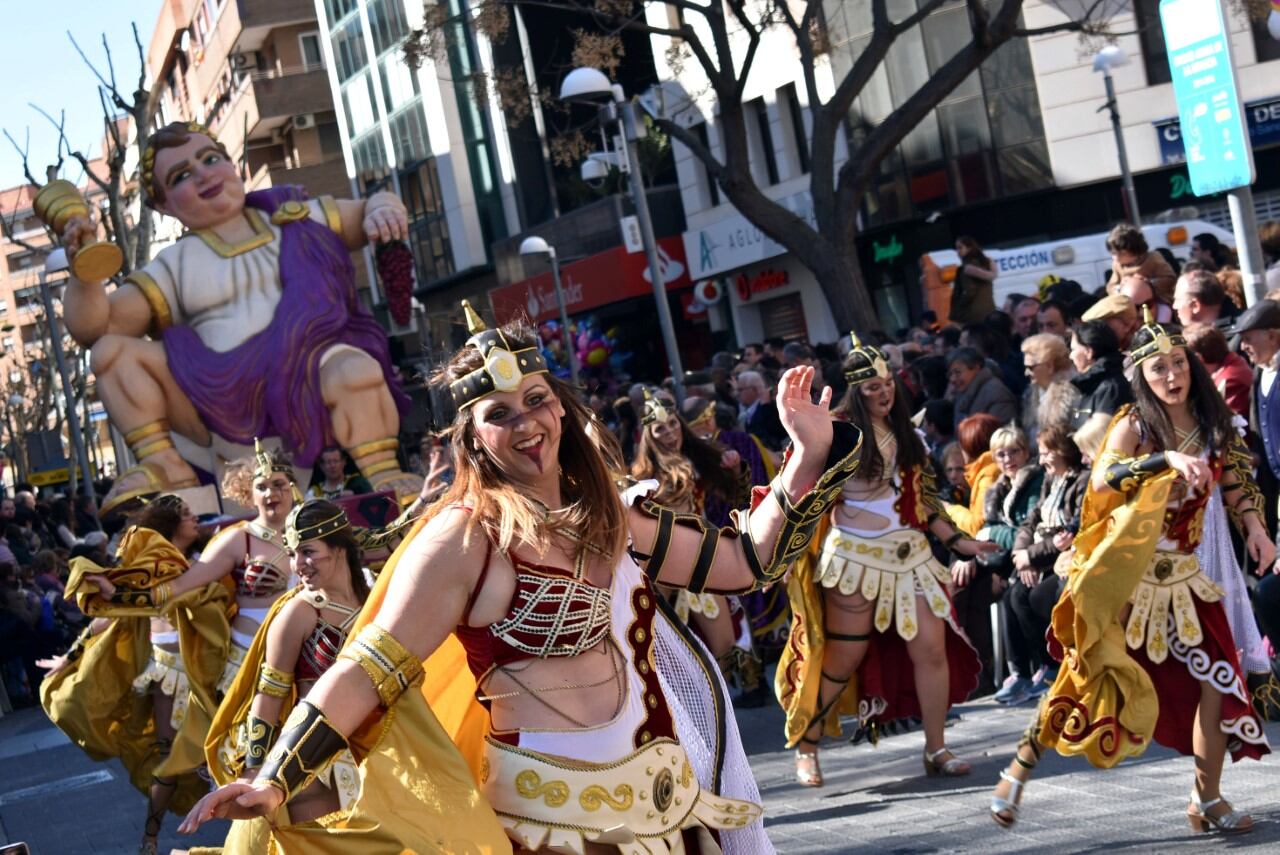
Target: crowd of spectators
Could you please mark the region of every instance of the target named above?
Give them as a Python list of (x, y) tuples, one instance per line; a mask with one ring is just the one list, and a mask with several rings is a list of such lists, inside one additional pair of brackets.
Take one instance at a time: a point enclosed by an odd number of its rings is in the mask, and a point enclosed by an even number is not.
[(18, 483), (10, 496), (0, 499), (0, 674), (9, 703), (18, 708), (36, 703), (41, 673), (35, 662), (66, 649), (87, 621), (72, 601), (63, 598), (71, 559), (83, 556), (105, 566), (109, 563), (111, 532), (105, 531), (98, 519), (95, 497), (79, 493), (75, 499), (59, 493), (41, 495), (29, 484)]

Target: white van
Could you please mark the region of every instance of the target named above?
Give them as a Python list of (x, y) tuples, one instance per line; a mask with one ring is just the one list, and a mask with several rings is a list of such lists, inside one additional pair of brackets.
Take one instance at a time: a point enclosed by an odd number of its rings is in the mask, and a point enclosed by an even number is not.
[[(997, 276), (994, 282), (994, 301), (998, 309), (1009, 293), (1038, 296), (1041, 282), (1048, 274), (1078, 282), (1086, 293), (1091, 293), (1107, 281), (1112, 270), (1112, 259), (1106, 248), (1107, 231), (1090, 235), (1005, 249), (984, 248), (984, 253), (996, 263)], [(1192, 239), (1202, 233), (1214, 234), (1223, 244), (1234, 247), (1234, 235), (1221, 227), (1200, 220), (1188, 220), (1143, 226), (1142, 231), (1150, 249), (1167, 248), (1182, 261), (1187, 260)], [(920, 260), (925, 304), (936, 312), (940, 320), (945, 320), (950, 302), (950, 291), (961, 261), (953, 248), (925, 253)]]

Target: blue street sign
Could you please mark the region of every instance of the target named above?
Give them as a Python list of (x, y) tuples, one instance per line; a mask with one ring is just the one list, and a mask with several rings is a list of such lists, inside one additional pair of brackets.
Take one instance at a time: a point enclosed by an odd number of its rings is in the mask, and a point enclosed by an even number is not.
[(1220, 0), (1161, 0), (1159, 8), (1179, 113), (1181, 131), (1193, 192), (1197, 195), (1204, 196), (1251, 185), (1255, 176), (1250, 141), (1236, 83), (1229, 42)]

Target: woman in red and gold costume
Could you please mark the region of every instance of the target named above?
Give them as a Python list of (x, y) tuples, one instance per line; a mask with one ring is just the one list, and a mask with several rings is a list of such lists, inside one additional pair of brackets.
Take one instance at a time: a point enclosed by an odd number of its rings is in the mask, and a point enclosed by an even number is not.
[[(361, 549), (344, 510), (325, 500), (310, 500), (291, 511), (283, 538), (295, 573), (302, 583), (278, 599), (259, 628), (242, 669), (216, 713), (205, 746), (210, 771), (218, 784), (253, 778), (277, 738), (282, 720), (336, 661), (369, 591), (361, 562)], [(358, 774), (349, 753), (339, 757), (320, 778), (300, 792), (274, 820), (276, 826), (310, 823), (354, 804), (359, 791)], [(223, 848), (233, 852), (267, 852), (272, 825), (260, 819), (235, 823)]]
[[(654, 480), (659, 485), (649, 498), (673, 511), (701, 516), (717, 527), (729, 524), (730, 511), (749, 504), (753, 485), (751, 473), (739, 452), (702, 438), (679, 413), (674, 402), (664, 391), (646, 388), (643, 393), (642, 430), (630, 476), (639, 481)], [(693, 627), (716, 659), (727, 682), (736, 683), (741, 693), (736, 702), (741, 706), (762, 706), (767, 700), (767, 691), (763, 683), (763, 666), (753, 650), (751, 628), (741, 604), (724, 596), (680, 590), (670, 592), (677, 615)]]
[(1224, 800), (1219, 788), (1225, 756), (1259, 758), (1270, 750), (1252, 706), (1218, 588), (1201, 570), (1194, 551), (1202, 536), (1204, 510), (1215, 485), (1245, 538), (1249, 553), (1260, 566), (1270, 566), (1276, 553), (1261, 517), (1262, 497), (1252, 478), (1251, 458), (1207, 372), (1181, 336), (1151, 321), (1149, 314), (1131, 349), (1135, 403), (1116, 413), (1092, 472), (1065, 590), (1052, 615), (1049, 651), (1064, 664), (993, 794), (991, 812), (996, 822), (1007, 827), (1016, 821), (1021, 794), (1044, 747), (1056, 747), (1061, 755), (1083, 755), (1094, 767), (1109, 768), (1144, 751), (1153, 739), (1195, 759), (1194, 784), (1186, 814), (1197, 831), (1248, 832), (1254, 822)]
[[(309, 783), (313, 772), (350, 744), (362, 764), (362, 795), (346, 827), (370, 827), (415, 851), (524, 851), (645, 853), (672, 850), (761, 854), (772, 851), (759, 820), (761, 803), (713, 666), (664, 613), (654, 585), (731, 594), (779, 579), (856, 466), (860, 436), (852, 425), (835, 425), (828, 415), (829, 390), (818, 405), (810, 399), (812, 368), (793, 369), (780, 381), (779, 411), (795, 447), (788, 466), (730, 528), (720, 529), (647, 500), (651, 482), (618, 494), (614, 480), (622, 465), (617, 444), (567, 386), (548, 372), (532, 328), (518, 323), (487, 331), (467, 306), (472, 337), (442, 371), (459, 411), (452, 432), (456, 479), (385, 568), (340, 659), (295, 708), (254, 781), (223, 786), (192, 810), (184, 830), (218, 815), (239, 818), (270, 814)], [(434, 684), (474, 674), (477, 705), (451, 711)], [(471, 762), (469, 773), (424, 704), (424, 690)], [(330, 851), (362, 851), (358, 835), (333, 835)], [(458, 650), (463, 651), (470, 670), (455, 674)]]
[(258, 445), (253, 459), (232, 464), (223, 481), (224, 493), (239, 503), (257, 509), (255, 519), (232, 525), (216, 534), (189, 570), (170, 584), (166, 596), (177, 597), (212, 582), (230, 579), (234, 584), (236, 611), (231, 627), (231, 646), (218, 688), (219, 693), (226, 693), (239, 670), (257, 629), (274, 603), (290, 586), (290, 568), (282, 536), (285, 522), (294, 505), (296, 489), (291, 463), (278, 451), (265, 451)]
[(969, 539), (947, 518), (937, 497), (927, 450), (912, 426), (906, 397), (881, 351), (854, 338), (843, 368), (849, 387), (835, 414), (875, 442), (864, 442), (857, 475), (845, 483), (821, 546), (800, 559), (787, 585), (794, 616), (791, 635), (776, 674), (776, 690), (785, 712), (787, 746), (796, 746), (796, 778), (805, 786), (821, 786), (824, 781), (817, 757), (822, 734), (840, 735), (839, 715), (857, 712), (864, 727), (911, 715), (921, 717), (925, 734), (924, 767), (929, 775), (961, 776), (971, 770), (945, 746), (944, 729), (948, 706), (964, 700), (975, 684), (981, 666), (957, 622), (947, 590), (948, 571), (935, 559), (928, 535), (938, 538), (952, 553), (969, 558), (999, 548)]
[[(185, 813), (208, 788), (195, 771), (203, 762), (203, 743), (215, 705), (215, 691), (227, 657), (229, 596), (222, 584), (209, 584), (172, 599), (166, 595), (188, 569), (187, 553), (200, 535), (194, 515), (179, 497), (167, 493), (146, 504), (120, 543), (117, 567), (105, 569), (84, 558), (74, 559), (66, 593), (94, 620), (65, 656), (51, 662), (54, 668), (41, 685), (41, 699), (49, 718), (96, 760), (119, 756), (135, 786), (149, 797), (141, 854), (154, 855), (165, 811)], [(168, 605), (162, 612), (155, 608), (156, 599)], [(114, 591), (107, 599), (98, 595), (100, 591)]]

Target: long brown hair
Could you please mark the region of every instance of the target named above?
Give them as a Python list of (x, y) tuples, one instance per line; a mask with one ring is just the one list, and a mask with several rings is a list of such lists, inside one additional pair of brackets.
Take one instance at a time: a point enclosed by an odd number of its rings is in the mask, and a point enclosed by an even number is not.
[(669, 451), (658, 442), (647, 426), (643, 426), (631, 472), (632, 477), (639, 480), (656, 479), (661, 487), (651, 496), (657, 503), (679, 508), (691, 500), (700, 478), (706, 485), (709, 491), (730, 504), (735, 501), (737, 480), (733, 472), (724, 468), (720, 462), (725, 449), (719, 443), (702, 439), (691, 430), (689, 423), (676, 409), (674, 403), (664, 395), (659, 395), (667, 406), (668, 412), (678, 420), (681, 430), (681, 445), (678, 451)]
[[(477, 441), (471, 407), (460, 411), (446, 432), (450, 439), (455, 477), (450, 489), (423, 514), (428, 520), (449, 507), (469, 506), (468, 533), (478, 524), (499, 550), (509, 550), (513, 543), (521, 540), (542, 552), (549, 547), (551, 536), (559, 530), (604, 552), (611, 565), (618, 561), (627, 547), (628, 535), (626, 512), (614, 481), (624, 472), (621, 450), (614, 435), (601, 426), (571, 386), (548, 373), (543, 377), (565, 409), (558, 453), (562, 494), (567, 504), (553, 526), (546, 523), (545, 510), (510, 483)], [(484, 365), (479, 351), (469, 344), (455, 353), (446, 366), (434, 376), (432, 382), (446, 386)], [(537, 346), (536, 332), (525, 321), (517, 320), (500, 327), (512, 350)]]
[[(883, 479), (888, 475), (876, 441), (873, 420), (867, 409), (858, 384), (850, 384), (843, 398), (833, 411), (835, 415), (845, 417), (861, 431), (864, 438), (860, 459), (858, 477), (866, 479)], [(894, 398), (888, 418), (891, 430), (897, 440), (896, 465), (900, 470), (913, 471), (928, 464), (928, 454), (912, 423), (910, 407), (907, 401), (908, 393), (895, 375), (888, 380), (894, 384)], [(853, 361), (846, 357), (846, 363)]]

